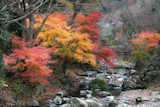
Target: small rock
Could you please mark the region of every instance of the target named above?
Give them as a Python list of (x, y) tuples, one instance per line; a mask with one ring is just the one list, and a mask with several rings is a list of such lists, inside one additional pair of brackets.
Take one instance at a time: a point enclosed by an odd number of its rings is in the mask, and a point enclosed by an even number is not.
[(152, 90), (151, 95), (156, 96), (160, 94), (160, 92), (158, 91), (153, 91)]
[(136, 73), (137, 71), (133, 69), (131, 69), (130, 72), (131, 75)]
[(118, 78), (117, 81), (119, 82), (123, 82), (124, 80), (124, 78)]
[(120, 104), (119, 104), (115, 107), (130, 107), (130, 106), (124, 103)]
[(136, 100), (136, 102), (137, 104), (142, 102), (142, 98), (141, 97), (137, 97)]
[(62, 98), (58, 96), (57, 95), (54, 99), (54, 103), (58, 105), (61, 105), (63, 102)]
[(87, 102), (83, 99), (82, 99), (75, 97), (71, 99), (71, 101), (74, 105), (75, 104), (76, 107), (88, 107), (88, 106)]
[(92, 94), (87, 94), (86, 96), (87, 98), (91, 98), (92, 96)]
[(101, 107), (104, 106), (100, 103), (92, 99), (87, 99), (86, 102), (87, 102), (89, 107)]
[(109, 101), (108, 107), (116, 107), (117, 103), (114, 101), (110, 102)]
[(112, 94), (109, 92), (105, 91), (101, 91), (96, 94), (97, 95), (100, 97), (104, 97), (109, 96)]
[(32, 101), (27, 105), (30, 107), (39, 107), (40, 105), (38, 101), (34, 100)]
[(60, 107), (75, 107), (70, 104), (64, 104), (59, 106)]
[(51, 99), (48, 99), (47, 102), (50, 104), (55, 102)]
[(154, 102), (160, 102), (160, 96), (156, 96), (156, 97), (151, 100)]
[(87, 93), (87, 91), (85, 90), (80, 90), (80, 96), (82, 97), (86, 97)]
[(63, 100), (64, 103), (69, 103), (70, 99), (71, 98), (64, 97)]
[(53, 103), (48, 105), (50, 106), (48, 107), (57, 107), (57, 105)]
[(114, 96), (107, 96), (105, 99), (105, 101), (109, 101), (107, 102), (114, 101), (115, 100)]
[(57, 93), (57, 96), (64, 97), (68, 96), (68, 93), (64, 90), (60, 91)]
[(101, 73), (96, 75), (96, 79), (104, 80), (106, 76), (104, 73)]

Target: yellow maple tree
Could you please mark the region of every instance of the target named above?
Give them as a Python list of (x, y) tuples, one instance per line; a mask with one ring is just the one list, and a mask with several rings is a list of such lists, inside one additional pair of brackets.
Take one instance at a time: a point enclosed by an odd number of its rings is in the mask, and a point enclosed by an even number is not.
[[(54, 54), (58, 55), (62, 57), (67, 57), (69, 61), (70, 60), (73, 60), (84, 63), (88, 63), (94, 65), (95, 67), (96, 63), (96, 58), (94, 54), (92, 52), (93, 47), (94, 49), (95, 44), (89, 39), (89, 35), (86, 33), (82, 33), (78, 31), (74, 31), (71, 27), (67, 25), (67, 20), (66, 22), (65, 16), (60, 13), (52, 13), (52, 14), (48, 16), (48, 19), (42, 29), (38, 36), (36, 41), (42, 45), (43, 46), (50, 47), (55, 46), (57, 47), (57, 51), (54, 51)], [(35, 20), (36, 24), (34, 26), (34, 31), (36, 32), (40, 25), (44, 16), (45, 15), (35, 15)]]

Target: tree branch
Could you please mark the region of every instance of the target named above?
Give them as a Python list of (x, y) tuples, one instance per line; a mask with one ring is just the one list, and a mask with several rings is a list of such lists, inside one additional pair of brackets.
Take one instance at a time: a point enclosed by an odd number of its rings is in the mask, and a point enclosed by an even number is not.
[(30, 12), (26, 14), (25, 15), (15, 19), (8, 21), (7, 24), (10, 24), (16, 22), (20, 20), (22, 20), (26, 18), (30, 15), (32, 14), (37, 10), (43, 5), (46, 3), (47, 3), (48, 0), (46, 0), (46, 1), (42, 3), (38, 6), (35, 8)]
[(51, 7), (52, 3), (52, 0), (51, 0), (49, 6), (47, 10), (48, 11), (45, 16), (40, 26), (34, 36), (34, 41), (36, 39), (43, 27), (49, 15), (52, 11)]

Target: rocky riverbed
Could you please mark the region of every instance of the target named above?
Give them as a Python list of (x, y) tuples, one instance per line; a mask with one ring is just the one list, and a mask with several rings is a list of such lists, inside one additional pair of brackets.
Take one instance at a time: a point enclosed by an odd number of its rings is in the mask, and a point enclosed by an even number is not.
[[(136, 75), (136, 71), (137, 72), (134, 68), (134, 64), (131, 64), (127, 62), (125, 64), (124, 62), (118, 66), (117, 69), (107, 68), (102, 62), (102, 67), (100, 70), (94, 71), (86, 71), (85, 74), (79, 76), (83, 77), (83, 78), (80, 82), (81, 85), (77, 88), (76, 89), (65, 90), (61, 90), (57, 93), (56, 97), (48, 99), (45, 104), (49, 107), (159, 107), (160, 105), (160, 92), (158, 91), (154, 91), (150, 89), (145, 89), (147, 85), (142, 83), (145, 81), (145, 77), (142, 79), (141, 75)], [(39, 103), (35, 101), (35, 106), (41, 106), (37, 104)], [(79, 94), (75, 93), (75, 90), (79, 90)], [(90, 85), (95, 82), (92, 81), (96, 81), (94, 85)], [(34, 106), (34, 104), (33, 104), (29, 106)], [(97, 85), (99, 84), (104, 84), (102, 85)]]

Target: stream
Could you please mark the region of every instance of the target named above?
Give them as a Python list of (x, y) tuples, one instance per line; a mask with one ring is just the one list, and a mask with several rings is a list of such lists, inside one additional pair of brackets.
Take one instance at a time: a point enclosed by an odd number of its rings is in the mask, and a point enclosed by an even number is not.
[[(86, 71), (85, 74), (81, 75), (84, 79), (80, 82), (84, 85), (80, 89), (80, 95), (74, 96), (68, 95), (66, 91), (67, 90), (63, 90), (59, 91), (56, 97), (47, 101), (49, 107), (160, 107), (160, 92), (158, 91), (153, 91), (149, 89), (144, 89), (143, 83), (140, 80), (141, 77), (138, 77), (138, 75), (134, 75), (137, 71), (133, 69), (133, 64), (131, 64), (127, 62), (119, 66), (124, 66), (117, 69), (107, 68), (102, 62), (102, 66), (101, 70), (95, 71)], [(105, 81), (110, 87), (109, 91), (105, 91), (101, 89), (96, 89), (93, 93), (93, 90), (90, 90), (88, 85), (95, 79), (97, 79)], [(94, 94), (96, 91), (96, 97)], [(132, 68), (130, 69), (125, 69), (127, 68)]]

